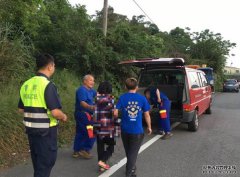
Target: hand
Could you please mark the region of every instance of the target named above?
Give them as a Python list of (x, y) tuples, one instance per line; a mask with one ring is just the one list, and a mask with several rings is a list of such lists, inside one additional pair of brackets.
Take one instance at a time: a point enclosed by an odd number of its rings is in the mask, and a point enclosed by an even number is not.
[(65, 122), (66, 122), (68, 118), (66, 114), (64, 114), (62, 121)]
[(90, 110), (95, 111), (95, 106), (91, 105), (90, 104), (90, 108), (89, 106)]
[(148, 127), (147, 129), (148, 133), (148, 135), (151, 135), (152, 131), (152, 129)]

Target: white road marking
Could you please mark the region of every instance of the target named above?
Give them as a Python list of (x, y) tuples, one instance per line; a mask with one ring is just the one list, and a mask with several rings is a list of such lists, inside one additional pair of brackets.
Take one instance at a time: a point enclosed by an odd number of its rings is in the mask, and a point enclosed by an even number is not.
[[(113, 174), (124, 165), (125, 165), (127, 161), (126, 157), (125, 157), (116, 164), (114, 165), (108, 170), (103, 173), (99, 176), (97, 177), (109, 177)], [(142, 145), (140, 149), (138, 154), (139, 154), (146, 149), (155, 142), (163, 136), (161, 135), (157, 135), (155, 136), (151, 139)], [(177, 122), (173, 124), (172, 124), (171, 128), (173, 129), (181, 123)]]

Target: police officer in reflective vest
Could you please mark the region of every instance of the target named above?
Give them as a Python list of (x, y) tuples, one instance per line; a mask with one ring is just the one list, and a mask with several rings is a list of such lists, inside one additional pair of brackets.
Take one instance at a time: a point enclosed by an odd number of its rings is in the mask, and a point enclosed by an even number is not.
[(62, 108), (56, 87), (49, 79), (53, 74), (55, 70), (54, 58), (48, 54), (41, 54), (36, 59), (36, 64), (38, 72), (37, 75), (26, 81), (22, 86), (20, 90), (20, 98), (18, 106), (20, 112), (24, 114), (24, 120), (23, 122), (26, 128), (26, 132), (28, 136), (29, 143), (31, 152), (31, 156), (34, 170), (34, 177), (50, 177), (51, 170), (55, 163), (57, 155), (57, 134), (58, 120), (65, 121), (67, 120), (67, 116), (61, 111), (61, 107)]

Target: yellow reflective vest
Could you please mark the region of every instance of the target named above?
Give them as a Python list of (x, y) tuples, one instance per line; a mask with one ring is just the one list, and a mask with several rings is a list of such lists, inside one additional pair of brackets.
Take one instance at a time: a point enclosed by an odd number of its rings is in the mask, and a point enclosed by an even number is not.
[(44, 95), (45, 91), (46, 88), (50, 81), (45, 77), (43, 76), (35, 76), (25, 82), (22, 86), (20, 90), (20, 96), (24, 106), (24, 120), (23, 122), (26, 127), (35, 128), (47, 128), (55, 126), (59, 123), (58, 122), (51, 114), (50, 110), (47, 108)]

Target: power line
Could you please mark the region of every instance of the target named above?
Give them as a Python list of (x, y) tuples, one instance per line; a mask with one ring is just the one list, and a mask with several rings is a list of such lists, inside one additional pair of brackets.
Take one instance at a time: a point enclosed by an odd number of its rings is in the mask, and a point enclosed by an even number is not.
[(139, 7), (139, 8), (146, 16), (153, 24), (157, 24), (155, 23), (154, 22), (148, 15), (141, 7), (135, 0), (132, 1)]

